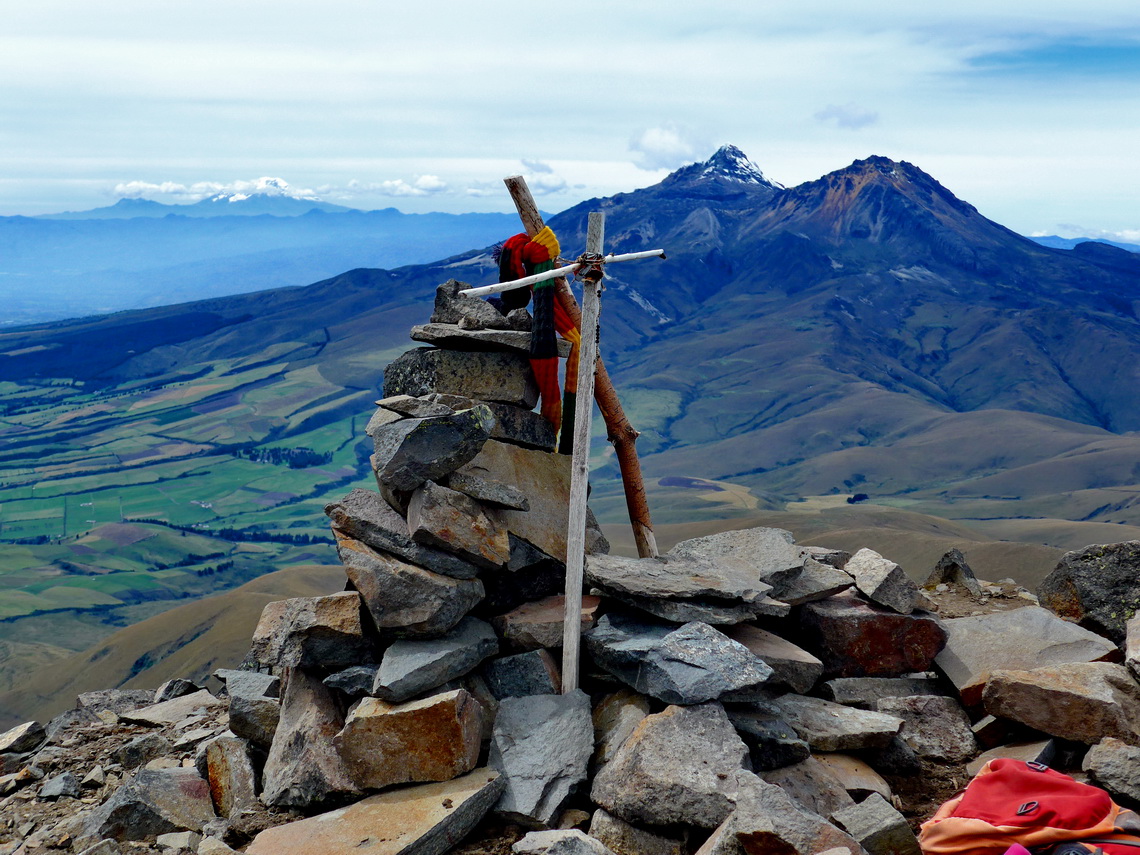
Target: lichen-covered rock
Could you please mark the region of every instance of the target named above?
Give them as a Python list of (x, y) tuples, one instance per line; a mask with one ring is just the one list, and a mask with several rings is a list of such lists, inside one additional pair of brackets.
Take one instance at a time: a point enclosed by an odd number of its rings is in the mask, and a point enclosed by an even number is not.
[(1057, 566), (1038, 586), (1037, 595), (1041, 605), (1065, 619), (1106, 637), (1119, 645), (1125, 640), (1125, 624), (1140, 608), (1140, 541), (1128, 541), (1112, 544), (1093, 545), (1063, 555)]
[(436, 393), (471, 397), (480, 400), (501, 402), (533, 409), (538, 400), (538, 391), (527, 355), (513, 352), (464, 352), (431, 348), (418, 348), (406, 352), (388, 365), (384, 373), (384, 393), (386, 397), (402, 394), (418, 397)]

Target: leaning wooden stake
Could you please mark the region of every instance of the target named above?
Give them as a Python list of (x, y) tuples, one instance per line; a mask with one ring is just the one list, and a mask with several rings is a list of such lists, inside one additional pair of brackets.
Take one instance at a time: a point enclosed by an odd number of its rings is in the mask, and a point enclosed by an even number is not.
[[(576, 399), (568, 522), (562, 669), (562, 691), (565, 695), (578, 687), (580, 642), (589, 466), (590, 440), (595, 370), (589, 370), (598, 364), (598, 340), (601, 280), (599, 270), (595, 276), (585, 277), (578, 379), (578, 394)], [(604, 230), (604, 213), (590, 212), (585, 252), (601, 254)]]
[[(607, 427), (608, 439), (613, 444), (620, 468), (629, 516), (639, 557), (656, 557), (658, 553), (635, 444), (639, 433), (628, 421), (602, 360), (597, 359), (594, 395)], [(545, 225), (523, 176), (511, 176), (504, 180), (528, 235), (537, 234)], [(557, 298), (569, 317), (581, 327), (581, 312), (565, 277), (555, 280)], [(579, 398), (587, 397), (579, 391)]]

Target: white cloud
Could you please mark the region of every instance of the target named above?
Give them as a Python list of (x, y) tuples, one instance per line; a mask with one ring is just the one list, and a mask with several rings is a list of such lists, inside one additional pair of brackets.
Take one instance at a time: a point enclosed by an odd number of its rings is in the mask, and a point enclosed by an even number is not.
[(542, 173), (553, 173), (553, 168), (548, 164), (539, 160), (532, 160), (523, 158), (521, 162), (525, 170), (533, 174)]
[(247, 197), (254, 194), (315, 200), (319, 198), (314, 190), (293, 187), (281, 178), (265, 176), (257, 179), (235, 181), (226, 183), (210, 181), (202, 181), (186, 184), (170, 181), (158, 183), (135, 180), (116, 184), (113, 192), (121, 198), (151, 198), (157, 196), (175, 197), (179, 201), (192, 202), (219, 195)]
[(649, 170), (674, 169), (686, 163), (694, 162), (707, 156), (709, 145), (686, 128), (675, 123), (670, 122), (663, 125), (644, 129), (634, 136), (629, 143), (629, 149), (633, 154), (634, 163), (641, 168)]
[(420, 175), (410, 184), (402, 179), (387, 180), (376, 183), (364, 185), (362, 189), (372, 190), (384, 195), (398, 197), (420, 197), (443, 192), (448, 189), (448, 184), (435, 175)]
[(879, 114), (874, 111), (867, 110), (851, 102), (843, 105), (829, 104), (823, 109), (818, 111), (813, 115), (815, 119), (822, 122), (834, 121), (838, 127), (855, 130), (875, 124), (879, 121)]

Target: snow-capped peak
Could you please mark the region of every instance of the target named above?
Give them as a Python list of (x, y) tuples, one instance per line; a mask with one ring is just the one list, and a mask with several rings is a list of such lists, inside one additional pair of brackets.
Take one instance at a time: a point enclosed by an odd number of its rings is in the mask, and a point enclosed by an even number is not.
[(284, 179), (277, 177), (264, 176), (252, 181), (239, 181), (231, 188), (212, 197), (211, 202), (242, 202), (253, 196), (280, 197), (315, 202), (321, 201), (312, 191), (295, 189)]
[(707, 177), (719, 177), (735, 181), (778, 187), (782, 186), (766, 178), (759, 167), (734, 145), (726, 144), (718, 149), (709, 160), (703, 164), (701, 175)]

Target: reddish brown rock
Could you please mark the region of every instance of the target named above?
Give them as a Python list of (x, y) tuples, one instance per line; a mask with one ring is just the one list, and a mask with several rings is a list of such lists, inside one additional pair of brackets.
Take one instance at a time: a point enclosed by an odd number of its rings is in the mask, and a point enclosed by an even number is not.
[(806, 644), (823, 662), (825, 675), (829, 677), (892, 676), (928, 670), (946, 641), (946, 631), (934, 615), (919, 610), (905, 615), (871, 605), (848, 592), (802, 607), (801, 622)]
[(261, 832), (245, 851), (250, 855), (404, 855), (441, 855), (453, 849), (474, 827), (500, 796), (503, 785), (501, 777), (491, 769), (483, 768), (451, 781), (403, 788), (369, 797), (347, 807)]
[[(497, 632), (506, 642), (517, 649), (527, 650), (562, 647), (563, 637), (563, 624), (565, 613), (565, 596), (557, 595), (521, 605), (507, 613), (496, 617), (491, 621)], [(601, 601), (600, 597), (587, 595), (582, 597), (581, 632), (585, 632), (594, 626), (596, 612)]]
[(1115, 737), (1130, 744), (1140, 744), (1140, 688), (1123, 665), (1112, 663), (1077, 663), (1035, 669), (1029, 671), (999, 670), (992, 673), (982, 694), (987, 713), (1012, 720), (1052, 735), (1093, 745), (1105, 737)]
[(361, 615), (361, 600), (354, 591), (324, 597), (296, 598), (266, 604), (252, 639), (251, 653), (259, 662), (279, 667), (303, 667), (335, 670), (371, 660), (371, 643), (365, 638)]
[(245, 741), (239, 738), (223, 736), (213, 740), (206, 746), (207, 780), (215, 809), (219, 816), (229, 817), (238, 811), (256, 809), (259, 805), (256, 794), (256, 776), (249, 755)]
[(334, 742), (350, 776), (360, 788), (377, 789), (400, 783), (449, 780), (472, 770), (478, 761), (484, 712), (479, 703), (464, 690), (459, 689), (422, 700), (393, 705), (376, 698), (364, 698), (352, 711)]
[(415, 542), (454, 553), (473, 564), (488, 569), (495, 569), (505, 564), (511, 555), (507, 530), (500, 518), (500, 511), (485, 507), (465, 494), (429, 481), (413, 492), (408, 509), (408, 526), (410, 535)]

